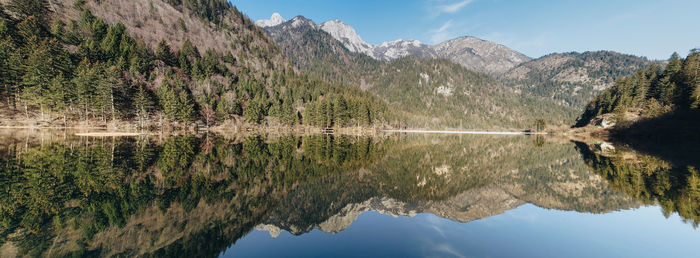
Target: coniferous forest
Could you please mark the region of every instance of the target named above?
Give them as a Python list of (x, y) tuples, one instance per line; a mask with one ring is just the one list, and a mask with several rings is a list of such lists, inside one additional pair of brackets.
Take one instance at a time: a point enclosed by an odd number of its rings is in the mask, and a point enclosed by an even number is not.
[(306, 124), (316, 126), (367, 126), (381, 122), (386, 108), (382, 101), (358, 88), (340, 84), (333, 84), (310, 78), (295, 71), (277, 49), (250, 20), (224, 0), (212, 1), (169, 1), (170, 6), (149, 6), (151, 12), (176, 9), (183, 18), (179, 18), (177, 31), (188, 33), (188, 24), (204, 26), (213, 31), (233, 36), (227, 47), (200, 49), (201, 42), (194, 43), (187, 38), (180, 44), (164, 37), (157, 40), (134, 37), (128, 32), (139, 29), (139, 23), (130, 28), (120, 21), (109, 23), (95, 15), (88, 6), (93, 3), (80, 0), (71, 3), (65, 15), (54, 12), (57, 3), (49, 3), (45, 0), (13, 0), (0, 5), (0, 78), (3, 116), (18, 119), (34, 120), (53, 125), (87, 125), (120, 121), (132, 121), (143, 127), (174, 123), (182, 125), (200, 121), (210, 126), (228, 121), (244, 121), (251, 124), (269, 123), (283, 125)]
[(686, 58), (682, 58), (674, 52), (664, 69), (658, 65), (653, 65), (630, 76), (622, 78), (616, 81), (613, 87), (604, 91), (590, 102), (577, 122), (577, 126), (583, 126), (587, 124), (595, 117), (602, 114), (611, 113), (621, 114), (630, 110), (638, 112), (643, 118), (652, 118), (675, 112), (697, 111), (700, 106), (700, 50), (694, 49)]

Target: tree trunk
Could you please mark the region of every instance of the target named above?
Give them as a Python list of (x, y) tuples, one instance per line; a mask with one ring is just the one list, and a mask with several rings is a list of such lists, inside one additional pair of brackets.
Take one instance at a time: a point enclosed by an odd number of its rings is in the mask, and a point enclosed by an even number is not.
[(114, 91), (112, 88), (111, 93), (111, 103), (112, 121), (116, 120), (115, 119), (115, 114), (114, 97)]

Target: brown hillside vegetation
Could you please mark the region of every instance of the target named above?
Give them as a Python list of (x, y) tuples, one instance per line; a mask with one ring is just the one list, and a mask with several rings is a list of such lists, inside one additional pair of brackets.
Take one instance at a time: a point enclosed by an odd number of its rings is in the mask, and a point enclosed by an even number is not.
[[(238, 60), (246, 60), (236, 70), (244, 67), (254, 73), (257, 79), (261, 79), (264, 74), (270, 76), (270, 69), (292, 69), (285, 57), (268, 37), (235, 7), (225, 8), (221, 16), (222, 20), (218, 24), (201, 17), (186, 8), (178, 8), (164, 1), (156, 0), (138, 1), (105, 0), (103, 1), (86, 1), (85, 3), (95, 16), (99, 17), (109, 24), (123, 23), (128, 34), (143, 41), (154, 50), (163, 38), (175, 51), (180, 49), (185, 41), (189, 40), (203, 55), (208, 49), (219, 53), (231, 52)], [(80, 20), (81, 11), (73, 7), (74, 0), (48, 0), (49, 8), (54, 10), (58, 17), (65, 20)]]

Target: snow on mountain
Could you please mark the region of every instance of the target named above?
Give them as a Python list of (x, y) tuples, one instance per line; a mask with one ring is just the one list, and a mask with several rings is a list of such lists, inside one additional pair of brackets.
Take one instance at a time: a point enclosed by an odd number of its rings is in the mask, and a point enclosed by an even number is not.
[(320, 29), (325, 31), (338, 40), (349, 50), (353, 52), (358, 52), (366, 54), (374, 58), (373, 51), (374, 45), (368, 43), (363, 40), (356, 32), (352, 27), (338, 20), (332, 20), (320, 24)]
[(259, 20), (255, 22), (256, 25), (263, 28), (268, 27), (276, 26), (285, 22), (287, 21), (278, 13), (273, 13), (269, 20)]
[(407, 56), (415, 56), (421, 58), (433, 58), (438, 55), (427, 45), (423, 44), (417, 40), (404, 40), (400, 39), (398, 40), (389, 42), (385, 42), (379, 45), (374, 47), (373, 52), (375, 58), (381, 60), (388, 61)]
[(268, 33), (277, 34), (296, 28), (307, 25), (324, 31), (343, 44), (345, 48), (352, 52), (365, 54), (375, 59), (383, 61), (389, 61), (407, 56), (413, 56), (421, 58), (444, 58), (449, 59), (469, 69), (494, 75), (499, 75), (522, 63), (530, 61), (529, 57), (508, 48), (502, 45), (472, 37), (462, 37), (440, 43), (436, 45), (426, 45), (417, 40), (397, 40), (376, 45), (365, 42), (352, 27), (339, 20), (331, 20), (317, 25), (312, 21), (302, 16), (298, 16), (289, 21), (285, 21), (278, 13), (274, 13), (269, 20), (259, 20), (255, 24), (266, 29)]

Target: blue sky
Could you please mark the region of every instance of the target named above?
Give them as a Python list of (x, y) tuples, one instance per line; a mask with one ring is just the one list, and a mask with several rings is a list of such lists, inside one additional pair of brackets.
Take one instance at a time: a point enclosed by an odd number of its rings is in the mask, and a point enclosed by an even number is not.
[(279, 12), (286, 20), (298, 15), (302, 15), (319, 23), (337, 18), (352, 26), (365, 41), (375, 44), (398, 39), (415, 39), (431, 44), (461, 36), (473, 36), (502, 44), (532, 57), (537, 57), (554, 52), (598, 50), (610, 50), (647, 57), (653, 59), (666, 59), (675, 51), (685, 56), (691, 48), (700, 48), (700, 1), (696, 0), (577, 0), (383, 0), (237, 0), (230, 1), (253, 20), (268, 19), (272, 13)]

